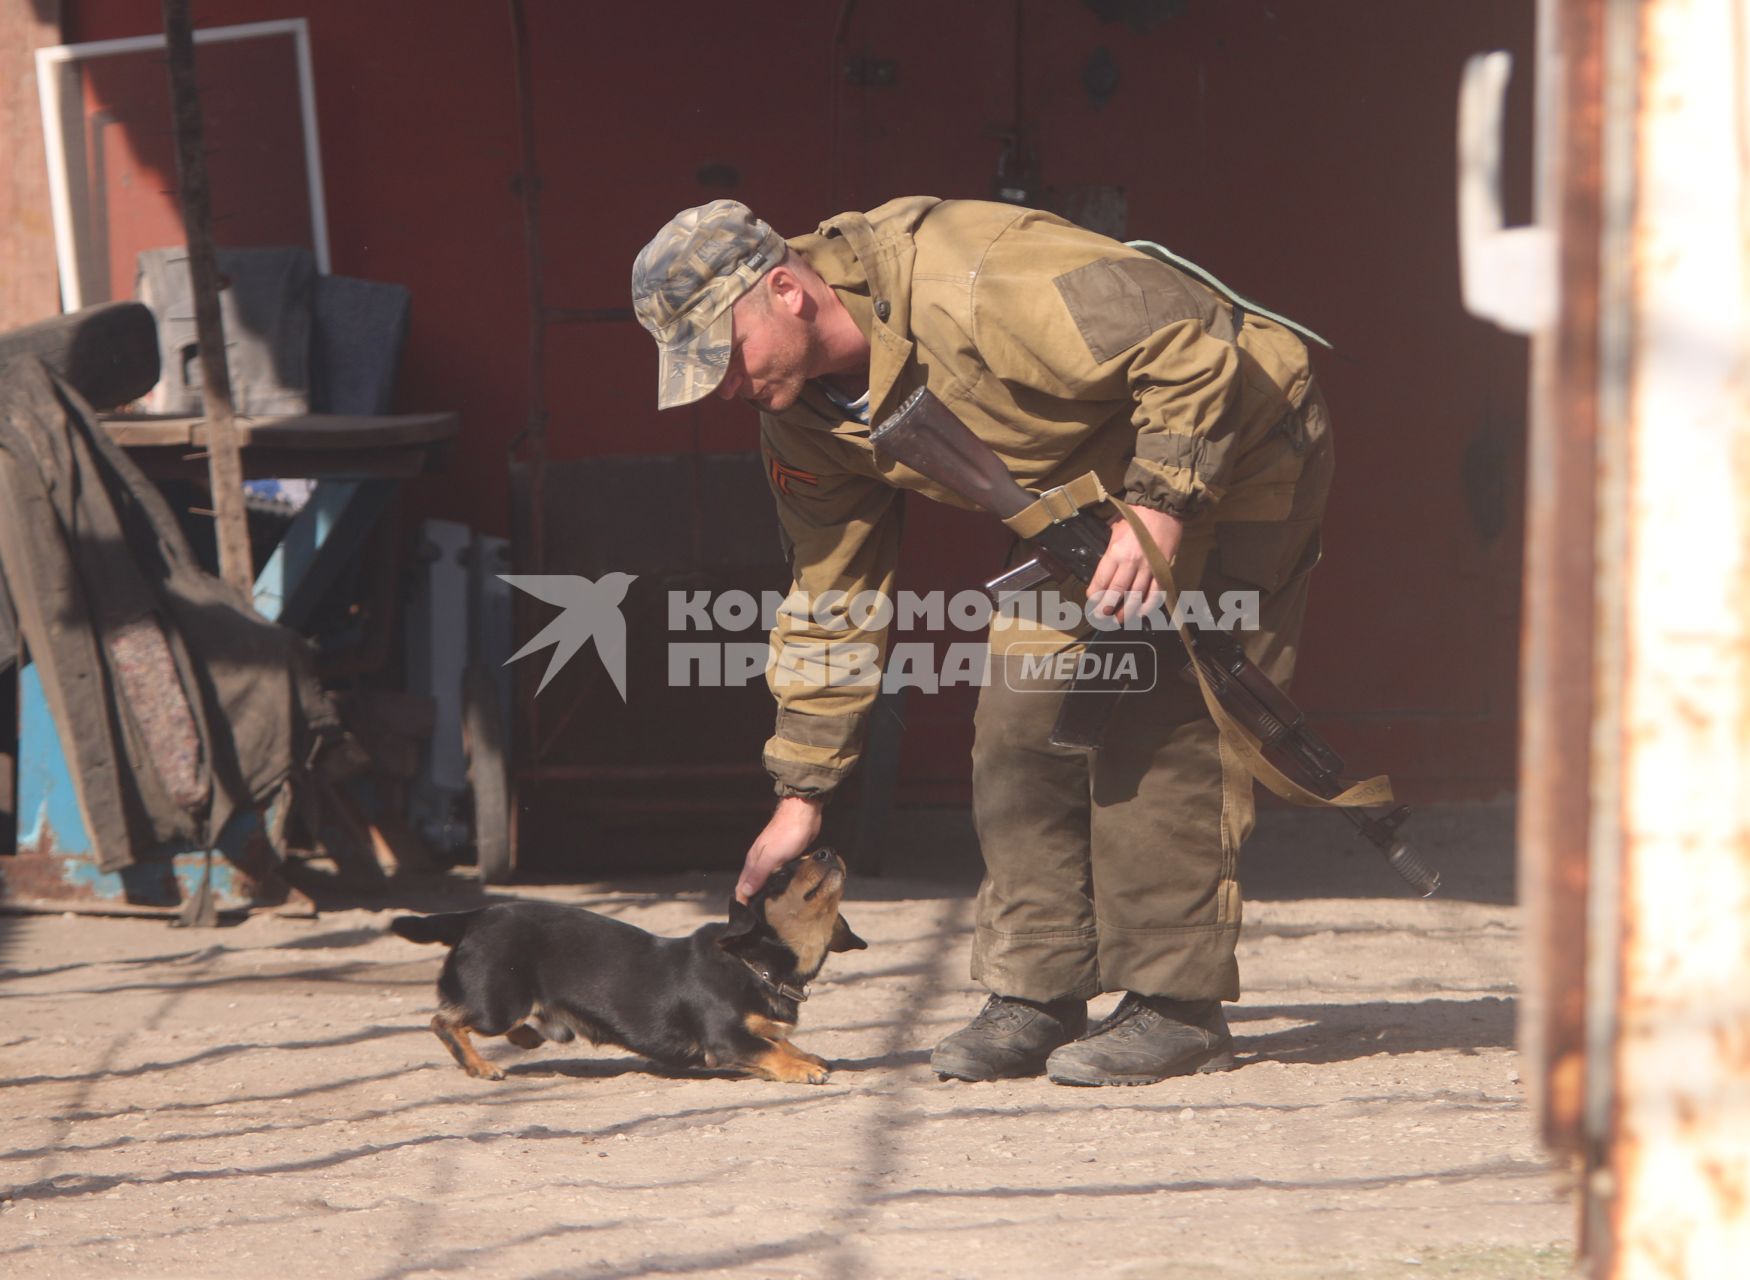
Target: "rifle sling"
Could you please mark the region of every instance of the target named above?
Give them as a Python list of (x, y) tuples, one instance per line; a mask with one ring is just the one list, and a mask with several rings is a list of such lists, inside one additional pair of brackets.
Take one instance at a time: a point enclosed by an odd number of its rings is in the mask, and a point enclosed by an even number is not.
[[(1299, 806), (1342, 809), (1386, 805), (1395, 802), (1389, 778), (1384, 774), (1353, 784), (1334, 797), (1322, 797), (1286, 776), (1264, 756), (1256, 740), (1234, 720), (1220, 704), (1196, 658), (1189, 632), (1183, 627), (1177, 630), (1206, 706), (1219, 731), (1241, 757), (1251, 775), (1281, 799)], [(1046, 491), (1037, 501), (1002, 522), (1021, 538), (1032, 538), (1050, 524), (1061, 521), (1082, 509), (1106, 501), (1118, 512), (1134, 533), (1155, 579), (1164, 592), (1168, 617), (1175, 609), (1179, 593), (1166, 557), (1130, 506), (1107, 492), (1095, 473), (1090, 472), (1073, 481)]]
[[(1290, 779), (1265, 758), (1257, 742), (1233, 720), (1217, 700), (1195, 655), (1189, 633), (1182, 627), (1177, 631), (1188, 655), (1206, 705), (1221, 734), (1230, 741), (1256, 779), (1284, 801), (1308, 807), (1351, 808), (1392, 804), (1394, 799), (1389, 778), (1383, 774), (1352, 785), (1333, 797), (1322, 797)], [(1169, 617), (1180, 594), (1171, 573), (1170, 563), (1129, 505), (1114, 497), (1108, 499), (1134, 532), (1156, 581), (1164, 590)]]
[(1048, 526), (1070, 518), (1079, 511), (1111, 499), (1095, 472), (1089, 472), (1063, 485), (1046, 490), (1037, 500), (1014, 515), (1004, 519), (1002, 523), (1023, 540), (1034, 538)]

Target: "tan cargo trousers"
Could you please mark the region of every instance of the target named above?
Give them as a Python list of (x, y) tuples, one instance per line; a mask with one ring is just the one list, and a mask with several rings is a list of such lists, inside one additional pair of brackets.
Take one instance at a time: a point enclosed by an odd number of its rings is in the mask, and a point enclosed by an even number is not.
[[(1123, 696), (1096, 752), (1054, 747), (1047, 741), (1064, 695), (1017, 677), (1018, 655), (992, 655), (990, 679), (977, 704), (973, 758), (974, 816), (986, 872), (977, 900), (972, 976), (996, 994), (1042, 1001), (1122, 990), (1186, 1000), (1239, 998), (1235, 951), (1241, 919), (1237, 856), (1254, 823), (1252, 780), (1238, 756), (1222, 746), (1196, 686), (1181, 679), (1165, 657), (1153, 690)], [(1181, 590), (1201, 587), (1213, 607), (1221, 591), (1257, 590), (1259, 629), (1244, 636), (1248, 654), (1284, 687), (1293, 671), (1333, 462), (1327, 413), (1316, 388), (1282, 430), (1285, 453), (1270, 469), (1283, 494), (1284, 519), (1217, 523), (1202, 539), (1189, 534), (1176, 562)]]

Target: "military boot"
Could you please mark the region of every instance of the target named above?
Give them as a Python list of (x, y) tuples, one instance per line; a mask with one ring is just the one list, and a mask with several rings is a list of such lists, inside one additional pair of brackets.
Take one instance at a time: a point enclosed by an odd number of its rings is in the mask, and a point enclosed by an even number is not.
[(1117, 1008), (1085, 1038), (1063, 1046), (1049, 1056), (1046, 1075), (1055, 1083), (1070, 1085), (1137, 1085), (1154, 1083), (1168, 1077), (1230, 1069), (1234, 1064), (1231, 1038), (1219, 1000), (1184, 1002), (1126, 993)]
[(931, 1066), (941, 1078), (979, 1081), (1039, 1075), (1052, 1051), (1076, 1039), (1087, 1029), (1086, 1001), (1075, 998), (1040, 1003), (993, 994), (973, 1021), (938, 1044), (932, 1056)]

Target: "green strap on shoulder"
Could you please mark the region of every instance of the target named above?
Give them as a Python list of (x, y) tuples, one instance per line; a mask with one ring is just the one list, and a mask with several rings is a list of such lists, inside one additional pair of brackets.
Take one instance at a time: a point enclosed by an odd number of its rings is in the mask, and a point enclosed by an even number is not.
[(1243, 296), (1227, 286), (1205, 269), (1153, 241), (1137, 240), (1126, 242), (1128, 246), (1187, 272), (1249, 312), (1263, 316), (1328, 349), (1334, 349), (1331, 343), (1312, 330)]

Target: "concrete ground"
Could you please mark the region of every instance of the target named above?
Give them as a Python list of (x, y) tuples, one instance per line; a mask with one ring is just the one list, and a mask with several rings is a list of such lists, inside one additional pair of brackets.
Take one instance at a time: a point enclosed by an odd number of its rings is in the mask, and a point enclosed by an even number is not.
[[(1246, 999), (1231, 1008), (1240, 1069), (1125, 1091), (1069, 1089), (1034, 1080), (975, 1085), (939, 1082), (927, 1067), (928, 1048), (979, 1005), (967, 976), (972, 872), (959, 817), (940, 817), (896, 841), (885, 877), (854, 880), (845, 913), (872, 948), (833, 958), (805, 1008), (797, 1042), (836, 1064), (822, 1087), (659, 1073), (634, 1056), (572, 1044), (527, 1052), (486, 1041), (509, 1075), (499, 1084), (465, 1078), (426, 1027), (440, 954), (383, 932), (392, 911), (350, 906), (308, 921), (265, 916), (200, 934), (126, 918), (0, 917), (0, 1274), (47, 1280), (112, 1276), (345, 1278), (718, 1276), (1557, 1277), (1571, 1266), (1574, 1218), (1564, 1177), (1536, 1146), (1513, 1044), (1521, 933), (1512, 897), (1510, 812), (1486, 805), (1418, 814), (1419, 846), (1447, 872), (1446, 894), (1418, 901), (1324, 814), (1268, 813), (1247, 859)], [(519, 887), (512, 892), (571, 902), (668, 934), (720, 917), (731, 880), (721, 873), (599, 885)], [(480, 894), (457, 880), (412, 887), (400, 905), (456, 905)]]

